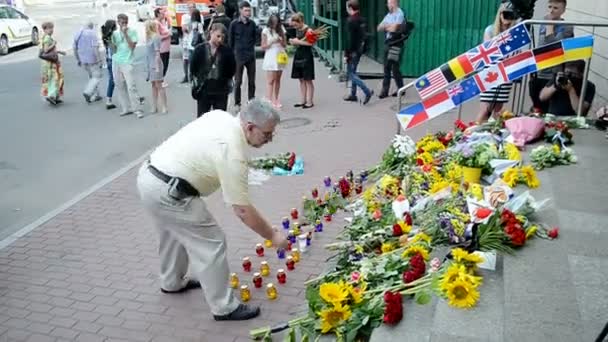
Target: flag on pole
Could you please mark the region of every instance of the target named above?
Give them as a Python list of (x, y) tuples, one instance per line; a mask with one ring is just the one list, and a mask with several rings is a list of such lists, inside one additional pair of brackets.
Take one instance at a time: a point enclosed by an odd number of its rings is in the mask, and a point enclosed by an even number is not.
[[(475, 97), (480, 94), (480, 90), (475, 81), (474, 77), (469, 77), (460, 83), (458, 91), (452, 91), (451, 94), (451, 99), (455, 106), (458, 106), (463, 103)], [(447, 90), (449, 94), (451, 88)]]
[(520, 24), (500, 34), (493, 38), (493, 40), (500, 50), (503, 56), (506, 56), (530, 44), (531, 40), (530, 35), (528, 30), (524, 24)]
[(502, 62), (502, 66), (503, 65), (509, 81), (514, 81), (529, 73), (537, 71), (536, 61), (532, 52), (530, 51), (525, 51), (507, 59)]
[(564, 51), (564, 57), (566, 61), (572, 61), (590, 58), (592, 56), (594, 40), (593, 36), (589, 35), (580, 37), (570, 38), (562, 40), (562, 44)]
[(428, 120), (428, 116), (421, 102), (416, 104), (405, 108), (400, 111), (397, 115), (398, 119), (404, 130), (414, 127), (427, 120)]
[(415, 83), (415, 86), (421, 98), (426, 98), (445, 87), (449, 84), (448, 80), (444, 76), (441, 70), (438, 68), (420, 77)]
[(552, 67), (561, 64), (565, 62), (564, 50), (562, 46), (562, 41), (557, 42), (553, 43), (534, 49), (533, 52), (536, 62), (538, 71), (540, 70)]
[(422, 104), (424, 108), (429, 119), (436, 117), (455, 107), (447, 91), (442, 91), (423, 101)]

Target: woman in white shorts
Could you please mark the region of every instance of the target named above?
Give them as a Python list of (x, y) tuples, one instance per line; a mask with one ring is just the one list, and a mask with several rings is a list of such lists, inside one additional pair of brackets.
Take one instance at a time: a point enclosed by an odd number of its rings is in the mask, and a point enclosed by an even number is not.
[(269, 17), (268, 25), (262, 32), (262, 39), (261, 46), (265, 51), (262, 69), (266, 71), (267, 75), (267, 97), (273, 104), (276, 108), (281, 108), (282, 106), (279, 100), (280, 82), (283, 70), (286, 65), (285, 51), (286, 43), (285, 31), (278, 16), (274, 14)]

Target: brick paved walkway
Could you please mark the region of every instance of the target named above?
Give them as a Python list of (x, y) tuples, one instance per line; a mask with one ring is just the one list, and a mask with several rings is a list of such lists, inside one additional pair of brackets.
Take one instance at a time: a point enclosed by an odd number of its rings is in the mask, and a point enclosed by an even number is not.
[[(239, 323), (213, 322), (200, 290), (181, 295), (164, 295), (160, 293), (157, 280), (156, 234), (138, 201), (135, 186), (135, 168), (131, 170), (0, 251), (0, 341), (62, 341), (67, 340), (90, 341), (247, 341), (249, 329), (277, 323), (301, 312), (304, 303), (303, 282), (322, 271), (327, 255), (321, 247), (333, 239), (340, 226), (340, 221), (330, 224), (320, 238), (313, 241), (313, 249), (297, 266), (296, 271), (288, 273), (288, 285), (279, 286), (279, 300), (268, 302), (262, 291), (253, 290), (253, 303), (261, 303), (263, 310), (260, 319)], [(297, 83), (285, 76), (283, 93), (285, 100), (286, 115), (274, 143), (256, 154), (273, 153), (293, 150), (305, 158), (305, 175), (296, 177), (274, 177), (263, 185), (252, 187), (253, 200), (262, 212), (277, 225), (293, 206), (298, 206), (302, 195), (307, 195), (314, 184), (319, 186), (324, 175), (340, 176), (350, 169), (357, 171), (376, 163), (396, 130), (391, 108), (395, 100), (381, 102), (375, 99), (368, 107), (343, 102), (344, 86), (329, 78), (319, 63), (316, 105), (313, 110), (290, 110), (298, 95)], [(262, 259), (254, 256), (254, 245), (262, 240), (240, 223), (223, 203), (219, 195), (213, 195), (208, 201), (211, 210), (227, 233), (231, 268), (239, 273), (242, 281), (250, 282), (250, 275), (242, 274), (240, 265), (242, 256), (251, 256), (256, 267)], [(274, 271), (281, 266), (272, 250), (267, 259)], [(433, 125), (443, 124), (453, 119), (450, 115)], [(309, 120), (309, 124), (294, 127)]]

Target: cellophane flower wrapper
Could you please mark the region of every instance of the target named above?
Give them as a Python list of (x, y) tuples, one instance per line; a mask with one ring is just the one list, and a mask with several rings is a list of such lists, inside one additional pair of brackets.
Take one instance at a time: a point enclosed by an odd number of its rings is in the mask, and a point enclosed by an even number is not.
[(547, 207), (550, 202), (550, 198), (545, 199), (541, 201), (537, 201), (530, 193), (529, 190), (515, 196), (509, 201), (505, 204), (505, 208), (511, 211), (516, 214), (521, 215), (528, 216), (541, 210)]

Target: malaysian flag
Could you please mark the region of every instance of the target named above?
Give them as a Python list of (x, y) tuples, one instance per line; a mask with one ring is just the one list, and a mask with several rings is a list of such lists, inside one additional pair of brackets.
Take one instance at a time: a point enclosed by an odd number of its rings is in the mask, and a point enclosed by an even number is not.
[(448, 82), (439, 68), (437, 68), (421, 77), (415, 82), (415, 86), (421, 98), (424, 99), (428, 97), (439, 90), (445, 87), (449, 84)]

